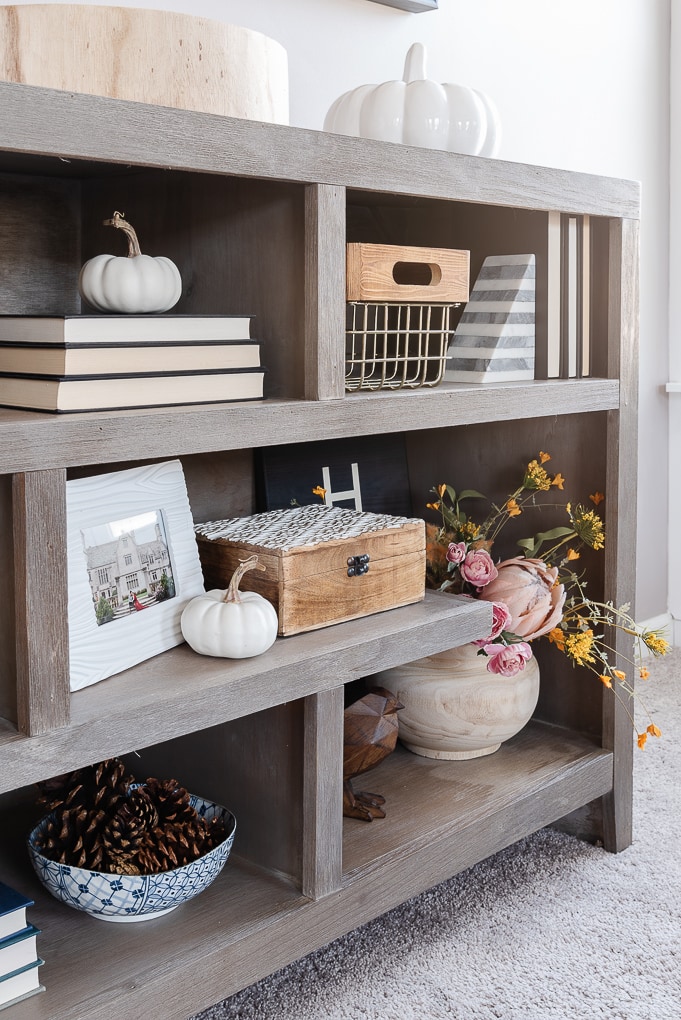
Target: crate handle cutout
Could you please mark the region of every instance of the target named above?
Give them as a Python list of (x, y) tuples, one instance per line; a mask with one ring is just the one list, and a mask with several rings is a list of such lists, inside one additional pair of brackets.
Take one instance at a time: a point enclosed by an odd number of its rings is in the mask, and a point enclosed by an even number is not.
[(398, 286), (412, 285), (435, 286), (441, 282), (442, 276), (442, 270), (436, 263), (424, 262), (413, 262), (399, 261), (394, 264), (392, 272), (393, 279)]

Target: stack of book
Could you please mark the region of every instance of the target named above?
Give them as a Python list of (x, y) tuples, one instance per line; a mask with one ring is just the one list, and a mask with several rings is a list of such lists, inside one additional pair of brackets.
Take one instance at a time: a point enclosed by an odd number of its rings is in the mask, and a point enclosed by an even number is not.
[(33, 902), (0, 881), (0, 1010), (45, 989), (40, 983), (38, 969), (44, 962), (37, 956), (36, 941), (39, 930), (27, 921), (26, 912)]
[(262, 399), (264, 370), (260, 364), (260, 342), (250, 338), (250, 316), (186, 315), (79, 315), (62, 317), (0, 316), (0, 406), (54, 412), (124, 409)]

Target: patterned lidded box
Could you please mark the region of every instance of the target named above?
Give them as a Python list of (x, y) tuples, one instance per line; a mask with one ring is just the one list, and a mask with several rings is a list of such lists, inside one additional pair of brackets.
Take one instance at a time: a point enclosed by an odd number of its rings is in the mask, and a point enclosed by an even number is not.
[(279, 634), (285, 636), (311, 630), (423, 600), (425, 591), (425, 525), (423, 520), (364, 512), (318, 504), (262, 513), (250, 517), (206, 522), (195, 526), (206, 588), (226, 588), (238, 562), (255, 553), (266, 571), (248, 570), (239, 586), (244, 590), (255, 590), (273, 603), (279, 615)]

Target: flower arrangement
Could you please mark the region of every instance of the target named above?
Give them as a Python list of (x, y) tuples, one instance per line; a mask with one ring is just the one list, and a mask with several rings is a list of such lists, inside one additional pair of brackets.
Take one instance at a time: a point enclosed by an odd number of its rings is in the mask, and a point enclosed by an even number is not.
[[(479, 654), (488, 657), (487, 670), (503, 676), (514, 676), (532, 655), (531, 642), (544, 636), (576, 666), (585, 666), (621, 699), (635, 729), (628, 702), (635, 690), (625, 671), (614, 666), (614, 648), (609, 644), (608, 631), (613, 627), (631, 636), (633, 649), (630, 667), (644, 680), (650, 675), (642, 660), (646, 649), (654, 656), (664, 655), (670, 647), (659, 631), (642, 629), (630, 615), (629, 606), (597, 601), (587, 595), (587, 582), (575, 567), (585, 546), (599, 552), (605, 545), (605, 528), (597, 509), (605, 497), (599, 491), (589, 496), (592, 507), (568, 502), (562, 505), (567, 519), (565, 524), (517, 541), (523, 553), (496, 563), (490, 553), (505, 524), (532, 508), (542, 508), (541, 495), (553, 488), (563, 491), (565, 480), (559, 472), (551, 476), (544, 466), (552, 457), (543, 451), (526, 466), (520, 485), (498, 506), (473, 488), (457, 492), (445, 483), (431, 490), (437, 498), (426, 506), (440, 514), (440, 525), (427, 524), (427, 586), (493, 602), (493, 631), (478, 643)], [(488, 504), (487, 514), (479, 524), (464, 511), (463, 503), (479, 499)], [(644, 746), (649, 735), (660, 737), (660, 729), (651, 721), (644, 731), (636, 734), (639, 748)]]

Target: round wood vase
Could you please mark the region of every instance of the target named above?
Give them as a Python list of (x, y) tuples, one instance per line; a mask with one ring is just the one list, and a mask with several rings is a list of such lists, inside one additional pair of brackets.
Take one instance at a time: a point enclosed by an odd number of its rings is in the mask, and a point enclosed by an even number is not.
[(158, 10), (62, 3), (56, 4), (0, 5), (0, 80), (262, 121), (288, 124), (288, 56), (281, 44), (256, 31), (192, 15)]
[(391, 690), (405, 707), (399, 714), (399, 738), (408, 749), (419, 755), (440, 759), (468, 759), (491, 754), (504, 742), (521, 730), (532, 716), (539, 694), (539, 666), (533, 656), (515, 677), (504, 677), (488, 672), (486, 656), (478, 656), (478, 646), (467, 644), (377, 674), (374, 678), (376, 683)]

